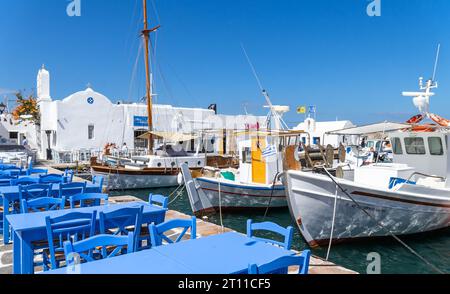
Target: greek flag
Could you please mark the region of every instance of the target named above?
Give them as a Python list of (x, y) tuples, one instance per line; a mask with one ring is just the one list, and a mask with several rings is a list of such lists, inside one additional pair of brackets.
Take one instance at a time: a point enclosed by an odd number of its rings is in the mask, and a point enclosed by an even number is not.
[(268, 158), (266, 157), (272, 156), (277, 154), (277, 150), (275, 146), (271, 145), (269, 145), (269, 146), (265, 148), (262, 152), (262, 157), (264, 158)]

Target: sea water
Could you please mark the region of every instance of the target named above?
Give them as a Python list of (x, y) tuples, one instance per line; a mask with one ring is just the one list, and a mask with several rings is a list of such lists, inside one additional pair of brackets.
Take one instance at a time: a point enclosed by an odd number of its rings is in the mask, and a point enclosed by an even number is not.
[[(431, 268), (391, 237), (333, 245), (330, 252), (329, 261), (360, 273), (366, 273), (372, 261), (369, 257), (376, 253), (381, 257), (380, 269), (382, 274), (388, 274), (403, 273), (407, 274), (428, 273), (436, 273)], [(265, 211), (250, 211), (235, 213), (222, 213), (222, 219), (218, 213), (208, 215), (207, 221), (220, 225), (222, 221), (224, 226), (240, 232), (245, 233), (247, 220), (252, 218), (255, 222), (266, 221), (271, 221), (285, 227), (290, 225), (295, 228), (293, 248), (297, 250), (302, 250), (308, 247), (295, 224), (292, 220), (288, 209), (269, 210), (266, 217), (264, 218)], [(409, 236), (401, 236), (400, 238), (421, 255), (444, 272), (450, 273), (450, 228), (439, 232)], [(166, 189), (138, 190), (115, 191), (110, 194), (115, 195), (133, 195), (147, 202), (149, 193), (160, 194), (169, 196), (176, 188)], [(175, 200), (176, 195), (171, 195), (169, 209), (192, 215), (192, 211), (185, 191)], [(313, 254), (325, 258), (327, 248), (312, 249)]]

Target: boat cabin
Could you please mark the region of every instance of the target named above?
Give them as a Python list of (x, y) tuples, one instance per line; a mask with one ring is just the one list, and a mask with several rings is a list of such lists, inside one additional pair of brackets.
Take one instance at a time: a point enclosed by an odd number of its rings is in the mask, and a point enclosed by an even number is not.
[(276, 132), (272, 133), (259, 131), (260, 132), (246, 132), (237, 136), (237, 145), (240, 153), (239, 160), (239, 182), (262, 184), (272, 184), (276, 179), (277, 175), (283, 171), (283, 152), (285, 147), (294, 145), (298, 146), (300, 139), (299, 135), (304, 131), (296, 131)]

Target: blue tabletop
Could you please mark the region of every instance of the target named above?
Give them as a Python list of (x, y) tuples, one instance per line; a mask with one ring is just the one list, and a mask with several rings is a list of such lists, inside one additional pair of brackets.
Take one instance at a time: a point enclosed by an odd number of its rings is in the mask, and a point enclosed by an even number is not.
[[(260, 241), (256, 241), (248, 238), (244, 235), (236, 233), (227, 233), (218, 235), (161, 246), (139, 252), (103, 260), (86, 263), (80, 265), (80, 274), (221, 274), (246, 273), (248, 269), (248, 265), (254, 263), (259, 265), (267, 263), (277, 258), (285, 256), (294, 255), (295, 253), (273, 245)], [(57, 270), (46, 272), (46, 274), (66, 274), (66, 269), (62, 268)]]
[[(192, 271), (181, 264), (163, 255), (155, 250), (149, 249), (143, 251), (111, 258), (83, 264), (81, 264), (79, 274), (186, 274)], [(41, 274), (67, 274), (67, 267), (58, 269), (46, 272), (42, 272)]]
[(104, 205), (92, 207), (79, 208), (49, 211), (35, 213), (17, 214), (7, 215), (6, 217), (14, 231), (19, 232), (29, 230), (33, 230), (46, 227), (45, 218), (48, 216), (55, 217), (67, 214), (73, 212), (88, 212), (97, 211), (97, 220), (99, 216), (98, 213), (103, 211), (104, 212), (108, 212), (123, 208), (130, 207), (137, 207), (144, 206), (143, 214), (161, 213), (166, 211), (166, 209), (154, 206), (144, 202), (131, 202), (127, 203), (117, 204)]
[(215, 274), (230, 274), (244, 272), (248, 272), (248, 264), (254, 264), (261, 265), (269, 262), (284, 256), (294, 255), (294, 252), (261, 241), (257, 241), (239, 233), (232, 232), (228, 233), (202, 238), (180, 242), (175, 244), (163, 245), (153, 249), (173, 259), (181, 262), (186, 266), (198, 273)]
[[(7, 197), (13, 196), (14, 197), (18, 195), (19, 193), (19, 187), (17, 186), (1, 186), (0, 189), (0, 194), (2, 194), (6, 196)], [(87, 189), (93, 188), (97, 188), (99, 187), (98, 184), (95, 184), (88, 182), (86, 186)], [(58, 183), (52, 185), (52, 191), (59, 191), (60, 184)], [(75, 188), (78, 189), (80, 188)]]

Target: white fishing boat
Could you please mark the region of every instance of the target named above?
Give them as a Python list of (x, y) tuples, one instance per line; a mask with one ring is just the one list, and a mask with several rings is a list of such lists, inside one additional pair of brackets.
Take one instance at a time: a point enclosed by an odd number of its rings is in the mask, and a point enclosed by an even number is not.
[[(285, 176), (288, 201), (290, 211), (303, 236), (310, 246), (319, 246), (337, 242), (393, 235), (404, 235), (427, 232), (445, 228), (450, 225), (450, 145), (448, 139), (450, 121), (429, 112), (429, 98), (435, 94), (430, 91), (438, 85), (431, 80), (424, 86), (420, 80), (421, 91), (402, 95), (414, 97), (414, 103), (422, 113), (414, 117), (405, 124), (384, 124), (349, 129), (347, 133), (377, 132), (387, 134), (392, 144), (393, 163), (376, 163), (365, 166), (359, 166), (351, 171), (342, 171), (339, 177), (333, 176), (324, 169), (320, 172), (307, 172), (299, 170), (288, 170)], [(417, 125), (423, 118), (429, 118), (437, 124)]]
[(237, 134), (237, 142), (240, 155), (238, 169), (229, 169), (205, 168), (198, 172), (189, 170), (187, 165), (182, 166), (183, 179), (186, 186), (191, 207), (194, 213), (206, 213), (219, 210), (226, 211), (254, 209), (280, 208), (287, 206), (285, 188), (279, 177), (282, 172), (286, 163), (283, 151), (298, 146), (300, 131), (246, 131)]

